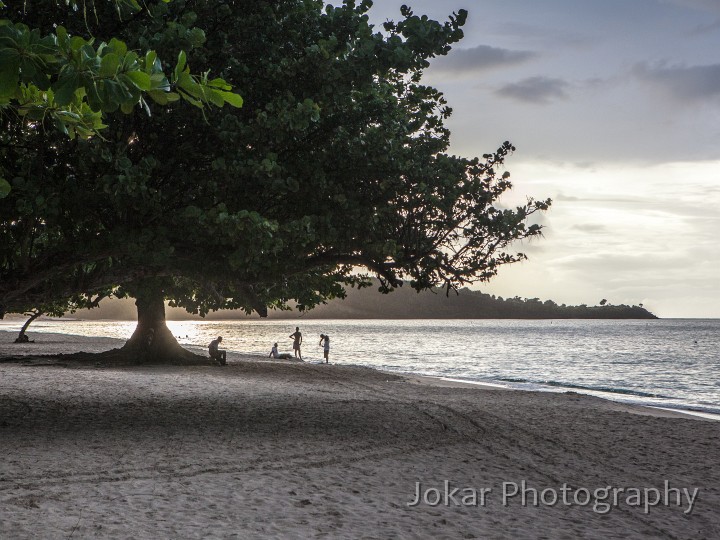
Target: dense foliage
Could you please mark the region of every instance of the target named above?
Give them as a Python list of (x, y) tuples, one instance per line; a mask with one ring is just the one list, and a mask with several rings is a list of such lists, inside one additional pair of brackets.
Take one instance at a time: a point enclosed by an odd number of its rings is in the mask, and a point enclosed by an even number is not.
[[(421, 84), (422, 73), (434, 56), (445, 54), (461, 36), (466, 13), (460, 11), (443, 24), (403, 9), (400, 21), (386, 23), (381, 30), (370, 26), (367, 14), (372, 2), (347, 2), (336, 8), (314, 0), (174, 2), (154, 4), (121, 24), (70, 12), (47, 14), (28, 10), (22, 22), (47, 34), (55, 22), (74, 32), (88, 25), (99, 41), (112, 34), (133, 49), (157, 51), (159, 58), (176, 58), (184, 48), (192, 65), (203, 66), (232, 84), (245, 99), (243, 108), (196, 111), (170, 103), (152, 109), (152, 118), (135, 107), (129, 114), (109, 116), (102, 136), (80, 141), (8, 119), (2, 129), (0, 147), (13, 192), (0, 202), (0, 311), (21, 311), (56, 298), (119, 287), (116, 294), (169, 299), (195, 313), (225, 307), (264, 312), (266, 307), (283, 307), (290, 299), (307, 308), (343, 292), (342, 285), (364, 282), (360, 267), (381, 278), (384, 291), (396, 287), (404, 277), (418, 290), (437, 285), (453, 287), (494, 276), (499, 266), (525, 257), (508, 249), (514, 241), (540, 235), (540, 226), (525, 224), (529, 215), (547, 208), (549, 201), (533, 201), (514, 209), (501, 208), (495, 201), (511, 186), (507, 173), (497, 172), (512, 147), (508, 142), (478, 160), (446, 155), (450, 134), (444, 124), (451, 112), (439, 90)], [(204, 40), (193, 43), (192, 38), (202, 27)]]
[[(0, 30), (0, 112), (11, 120), (26, 125), (52, 123), (56, 129), (70, 137), (89, 137), (106, 127), (102, 115), (119, 110), (129, 115), (137, 105), (150, 112), (146, 98), (162, 105), (182, 99), (200, 108), (208, 104), (242, 106), (241, 96), (230, 92), (231, 88), (222, 78), (210, 79), (207, 73), (193, 77), (186, 62), (186, 54), (181, 49), (173, 69), (166, 75), (161, 61), (153, 49), (141, 54), (128, 48), (122, 40), (107, 35), (107, 41), (98, 41), (95, 37), (71, 34), (58, 22), (59, 16), (67, 12), (82, 12), (87, 23), (87, 3), (71, 0), (64, 5), (55, 0), (40, 2), (13, 2), (9, 7), (0, 1), (0, 18)], [(102, 13), (116, 23), (124, 17), (132, 17), (144, 9), (134, 0), (114, 0), (115, 14)], [(18, 18), (29, 19), (38, 24), (44, 23), (27, 14), (33, 10), (40, 12), (54, 23), (43, 30), (12, 21)], [(202, 30), (196, 29), (187, 36), (189, 44), (202, 44), (204, 37)], [(0, 197), (6, 196), (11, 188), (0, 167)], [(93, 4), (93, 15), (99, 19), (97, 8)], [(105, 8), (114, 6), (112, 2), (105, 2)], [(91, 28), (75, 28), (80, 32)]]

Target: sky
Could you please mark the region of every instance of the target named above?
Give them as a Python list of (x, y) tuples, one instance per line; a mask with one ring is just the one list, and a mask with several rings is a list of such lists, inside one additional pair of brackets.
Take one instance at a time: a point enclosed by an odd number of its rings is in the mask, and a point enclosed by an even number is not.
[(434, 59), (423, 81), (443, 91), (454, 113), (447, 125), (452, 131), (450, 153), (469, 157), (483, 155), (509, 139), (518, 149), (506, 162), (514, 187), (504, 204), (523, 203), (528, 196), (553, 199), (553, 206), (539, 221), (544, 227), (544, 237), (517, 246), (530, 260), (501, 268), (499, 276), (477, 288), (494, 295), (551, 298), (559, 303), (596, 305), (603, 298), (614, 304), (642, 304), (660, 317), (720, 317), (720, 22), (720, 0), (375, 0), (370, 19), (377, 23), (400, 18), (400, 5), (407, 4), (416, 12), (442, 21), (459, 8), (469, 12), (464, 39), (445, 57)]

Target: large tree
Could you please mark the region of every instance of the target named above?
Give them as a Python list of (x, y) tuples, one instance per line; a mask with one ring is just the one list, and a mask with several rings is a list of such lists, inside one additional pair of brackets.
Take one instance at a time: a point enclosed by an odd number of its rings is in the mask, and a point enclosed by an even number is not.
[(22, 128), (7, 141), (15, 175), (12, 194), (0, 203), (3, 215), (0, 311), (20, 311), (44, 301), (114, 288), (117, 294), (136, 297), (140, 324), (128, 347), (140, 346), (151, 327), (156, 335), (151, 358), (178, 358), (183, 354), (164, 325), (164, 299), (200, 314), (217, 308), (239, 308), (264, 314), (268, 307), (283, 307), (292, 299), (304, 309), (343, 293), (343, 285), (363, 283), (366, 274), (377, 275), (387, 292), (407, 280), (418, 290), (441, 284), (450, 288), (494, 276), (499, 266), (525, 257), (509, 250), (513, 241), (540, 235), (540, 226), (527, 224), (528, 216), (547, 207), (550, 201), (532, 201), (511, 210), (496, 203), (511, 185), (507, 174), (498, 171), (513, 146), (504, 142), (497, 151), (472, 160), (446, 154), (450, 134), (444, 124), (451, 112), (440, 92), (421, 83), (422, 73), (433, 57), (444, 54), (461, 38), (466, 12), (460, 11), (443, 24), (403, 9), (399, 20), (375, 29), (368, 21), (369, 1), (333, 7), (313, 0), (202, 2), (176, 0), (159, 12), (140, 16), (110, 29), (132, 47), (157, 50), (160, 57), (176, 57), (179, 47), (176, 33), (203, 27), (205, 40), (187, 52), (191, 63), (206, 66), (236, 87), (246, 100), (242, 109), (209, 110), (202, 114), (169, 104), (155, 111), (150, 121), (139, 112), (110, 118), (103, 136), (84, 141), (55, 139), (50, 145), (22, 146), (29, 135)]

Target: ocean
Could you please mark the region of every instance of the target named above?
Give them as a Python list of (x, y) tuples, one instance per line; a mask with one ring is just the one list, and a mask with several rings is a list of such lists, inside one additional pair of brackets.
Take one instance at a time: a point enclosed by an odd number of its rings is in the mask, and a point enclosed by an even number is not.
[[(292, 352), (291, 334), (298, 325), (304, 337), (303, 356), (306, 361), (319, 362), (322, 358), (319, 334), (331, 336), (330, 362), (338, 364), (368, 366), (391, 372), (419, 374), (535, 391), (574, 391), (623, 402), (720, 414), (720, 319), (662, 319), (651, 320), (307, 320), (168, 321), (168, 325), (182, 345), (206, 348), (210, 340), (222, 334), (224, 348), (230, 351), (267, 356), (273, 343), (278, 342), (280, 352)], [(126, 339), (132, 334), (135, 322), (59, 320), (36, 320), (28, 332), (31, 336), (42, 331)], [(2, 321), (0, 329), (19, 328), (18, 322)]]

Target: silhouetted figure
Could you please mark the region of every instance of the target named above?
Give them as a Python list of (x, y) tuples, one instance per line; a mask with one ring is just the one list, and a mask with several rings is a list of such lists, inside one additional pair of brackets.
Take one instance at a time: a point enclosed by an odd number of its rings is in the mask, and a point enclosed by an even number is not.
[(294, 353), (296, 358), (302, 359), (301, 350), (302, 338), (302, 334), (299, 330), (299, 327), (296, 327), (296, 331), (288, 337), (293, 338), (293, 347)]
[(279, 353), (278, 350), (278, 343), (274, 343), (274, 344), (269, 355), (269, 357), (271, 357), (277, 359), (290, 359), (292, 356), (288, 353)]
[(145, 341), (143, 345), (146, 350), (149, 350), (152, 346), (154, 339), (155, 335), (155, 331), (154, 328), (149, 328), (145, 335)]
[(329, 363), (330, 340), (329, 336), (324, 334), (320, 334), (320, 341), (318, 345), (323, 347), (324, 357), (326, 363)]
[(219, 350), (219, 345), (222, 341), (222, 336), (218, 336), (214, 341), (213, 339), (209, 345), (209, 354), (211, 358), (215, 360), (221, 365), (226, 365), (226, 350)]

